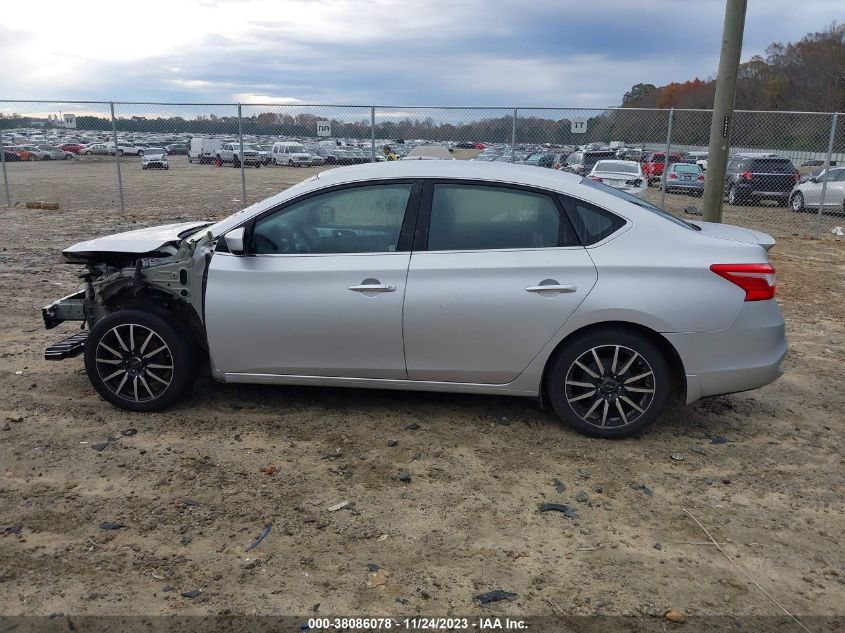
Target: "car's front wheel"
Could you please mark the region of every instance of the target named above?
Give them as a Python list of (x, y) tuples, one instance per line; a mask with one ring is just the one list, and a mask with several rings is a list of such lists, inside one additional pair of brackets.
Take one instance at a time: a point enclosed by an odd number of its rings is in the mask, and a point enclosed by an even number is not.
[(88, 337), (85, 348), (85, 368), (91, 383), (104, 399), (121, 408), (134, 411), (156, 411), (166, 408), (183, 394), (192, 383), (195, 376), (196, 359), (195, 347), (189, 334), (163, 316), (142, 310), (130, 309), (112, 313), (95, 324)]
[(608, 328), (580, 335), (568, 343), (553, 361), (546, 383), (547, 394), (555, 412), (562, 421), (584, 434), (596, 437), (612, 439), (626, 438), (641, 432), (656, 420), (664, 407), (671, 390), (668, 365), (660, 350), (646, 337), (636, 332), (620, 328)]
[(805, 203), (803, 195), (800, 191), (793, 194), (790, 202), (792, 210), (797, 213), (804, 211), (805, 207)]

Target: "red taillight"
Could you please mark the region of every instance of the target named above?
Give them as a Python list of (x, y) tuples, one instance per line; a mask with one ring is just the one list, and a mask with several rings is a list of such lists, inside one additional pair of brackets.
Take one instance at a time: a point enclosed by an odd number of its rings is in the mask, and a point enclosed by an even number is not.
[(741, 176), (744, 180), (748, 180), (748, 181), (752, 180), (753, 175), (751, 171), (747, 170), (741, 174)]
[(775, 270), (771, 264), (715, 264), (710, 266), (711, 271), (742, 288), (746, 294), (745, 301), (756, 301), (773, 299), (776, 291)]
[(797, 185), (800, 181), (800, 174), (797, 172), (795, 172), (794, 175), (794, 180)]
[(703, 175), (699, 175), (697, 179), (699, 181), (703, 181), (705, 180), (705, 176)]
[(589, 175), (591, 176), (587, 176), (591, 179), (598, 182), (603, 182), (602, 178), (597, 176)]
[(668, 177), (670, 178), (668, 179), (678, 179), (678, 177), (676, 173), (670, 173)]

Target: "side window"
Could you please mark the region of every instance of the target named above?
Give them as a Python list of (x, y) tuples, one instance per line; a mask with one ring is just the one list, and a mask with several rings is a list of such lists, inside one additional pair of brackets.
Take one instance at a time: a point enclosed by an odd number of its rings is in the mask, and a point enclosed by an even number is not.
[(625, 225), (625, 220), (608, 211), (584, 201), (562, 197), (566, 211), (578, 237), (584, 246), (588, 246), (598, 243), (618, 230)]
[(256, 254), (285, 254), (391, 252), (396, 250), (407, 205), (411, 192), (412, 184), (395, 184), (353, 187), (313, 196), (260, 219), (255, 223), (251, 238), (249, 252)]
[(839, 170), (833, 174), (836, 175), (835, 181), (839, 182), (845, 182), (845, 169), (841, 170)]
[(433, 193), (428, 238), (428, 250), (466, 250), (543, 248), (578, 245), (577, 239), (566, 221), (562, 222), (557, 208), (551, 197), (542, 194), (502, 187), (462, 184), (435, 184)]

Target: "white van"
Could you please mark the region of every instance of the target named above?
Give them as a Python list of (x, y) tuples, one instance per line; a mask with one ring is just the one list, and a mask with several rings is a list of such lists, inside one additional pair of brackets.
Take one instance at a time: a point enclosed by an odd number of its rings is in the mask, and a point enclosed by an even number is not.
[(190, 163), (197, 162), (202, 164), (214, 161), (219, 154), (223, 144), (222, 140), (213, 138), (203, 137), (193, 137), (189, 148), (188, 159)]
[(323, 157), (309, 153), (301, 143), (295, 142), (275, 142), (272, 147), (271, 160), (276, 165), (284, 165), (294, 167), (318, 165), (322, 165), (324, 161)]

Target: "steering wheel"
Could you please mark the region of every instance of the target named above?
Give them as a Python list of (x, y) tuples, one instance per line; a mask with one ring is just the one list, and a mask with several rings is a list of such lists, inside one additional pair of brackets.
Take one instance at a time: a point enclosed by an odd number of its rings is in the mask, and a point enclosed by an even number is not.
[(312, 252), (312, 242), (304, 228), (298, 225), (282, 226), (278, 232), (278, 252), (287, 254), (308, 253)]

